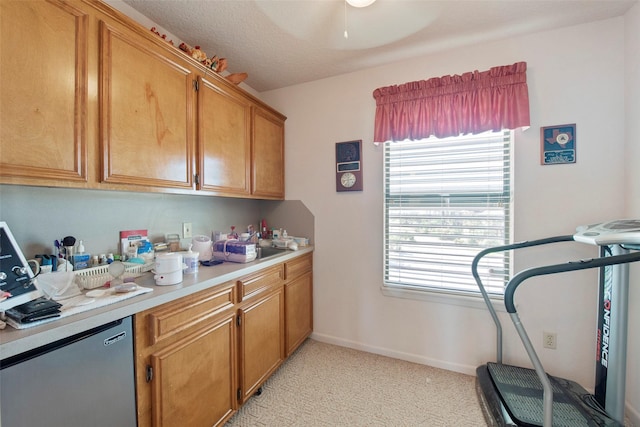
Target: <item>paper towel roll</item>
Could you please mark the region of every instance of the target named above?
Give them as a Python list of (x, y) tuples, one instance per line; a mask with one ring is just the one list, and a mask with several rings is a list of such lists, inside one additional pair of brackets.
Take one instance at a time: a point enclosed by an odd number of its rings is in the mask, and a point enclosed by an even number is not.
[(194, 236), (192, 240), (192, 251), (200, 253), (198, 259), (202, 261), (206, 261), (210, 260), (213, 256), (212, 243), (211, 239), (207, 236), (203, 235)]

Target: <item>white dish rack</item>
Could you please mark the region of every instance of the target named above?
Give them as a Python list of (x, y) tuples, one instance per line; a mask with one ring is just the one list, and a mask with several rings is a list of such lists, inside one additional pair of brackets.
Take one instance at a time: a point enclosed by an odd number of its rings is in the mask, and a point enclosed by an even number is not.
[[(109, 281), (114, 277), (108, 272), (109, 265), (101, 265), (101, 266), (75, 271), (75, 281), (78, 286), (84, 289), (94, 289), (105, 285), (105, 283)], [(151, 268), (151, 265), (124, 262), (125, 267), (125, 271), (121, 277), (122, 279), (133, 278), (137, 277)]]

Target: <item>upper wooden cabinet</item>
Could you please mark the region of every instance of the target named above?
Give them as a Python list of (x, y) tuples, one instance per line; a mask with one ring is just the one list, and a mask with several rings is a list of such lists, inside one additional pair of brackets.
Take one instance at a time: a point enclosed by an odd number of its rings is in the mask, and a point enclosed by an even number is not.
[(57, 185), (64, 181), (74, 182), (81, 187), (87, 180), (87, 116), (88, 82), (88, 35), (89, 13), (88, 8), (79, 2), (71, 4), (55, 0), (45, 1), (25, 1), (1, 0), (0, 5), (0, 122), (0, 142), (1, 146), (0, 171), (2, 182), (19, 183), (26, 178), (28, 182)]
[(284, 118), (254, 106), (253, 113), (252, 163), (252, 195), (267, 198), (284, 199)]
[(134, 184), (161, 187), (171, 187), (191, 189), (193, 185), (193, 118), (194, 78), (191, 70), (178, 58), (154, 50), (152, 46), (125, 29), (117, 29), (104, 22), (100, 22), (100, 137), (102, 149), (102, 181), (109, 183)]
[(0, 125), (1, 160), (0, 183), (213, 195), (270, 199), (284, 199), (284, 125), (285, 117), (103, 2), (96, 0), (0, 0), (1, 72)]
[(284, 199), (284, 116), (266, 109), (239, 93), (233, 92), (206, 78), (200, 78), (198, 86), (198, 176), (199, 180), (198, 189), (210, 191), (223, 195), (252, 196), (257, 198), (276, 199)]
[(251, 104), (248, 99), (225, 89), (208, 79), (199, 77), (198, 84), (198, 184), (197, 188), (223, 194), (250, 195), (251, 191), (250, 184), (251, 145), (250, 144)]

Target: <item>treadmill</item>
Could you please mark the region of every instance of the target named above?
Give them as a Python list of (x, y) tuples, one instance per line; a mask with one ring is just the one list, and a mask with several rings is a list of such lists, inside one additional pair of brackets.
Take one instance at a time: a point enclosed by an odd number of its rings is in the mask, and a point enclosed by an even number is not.
[[(473, 259), (472, 272), (495, 324), (497, 333), (497, 362), (490, 362), (477, 368), (476, 387), (486, 421), (491, 426), (624, 426), (626, 357), (627, 347), (629, 271), (629, 263), (640, 261), (640, 220), (617, 220), (604, 223), (578, 227), (575, 234), (522, 242), (485, 249)], [(599, 268), (596, 344), (596, 365), (594, 395), (575, 382), (546, 374), (516, 310), (514, 296), (518, 287), (528, 278), (594, 268)], [(505, 307), (532, 363), (534, 369), (504, 364), (502, 360), (502, 327), (495, 310), (478, 273), (478, 266), (483, 257), (499, 252), (550, 244), (560, 242), (579, 242), (599, 246), (599, 257), (527, 269), (516, 274), (508, 281), (504, 296)]]

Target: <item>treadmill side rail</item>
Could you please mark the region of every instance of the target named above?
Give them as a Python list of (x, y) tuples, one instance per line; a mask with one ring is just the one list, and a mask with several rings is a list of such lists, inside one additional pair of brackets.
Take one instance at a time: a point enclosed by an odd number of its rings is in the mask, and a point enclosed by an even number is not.
[(497, 362), (502, 364), (502, 327), (492, 302), (480, 278), (478, 271), (478, 266), (482, 258), (487, 255), (492, 253), (501, 252), (553, 243), (561, 242), (574, 241), (574, 235), (564, 235), (547, 238), (520, 242), (507, 245), (498, 246), (482, 250), (475, 256), (471, 267), (473, 276), (481, 292), (484, 301), (491, 315), (496, 327), (496, 346)]

